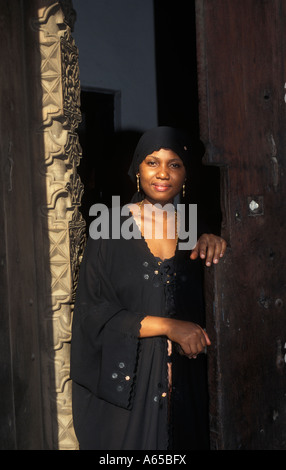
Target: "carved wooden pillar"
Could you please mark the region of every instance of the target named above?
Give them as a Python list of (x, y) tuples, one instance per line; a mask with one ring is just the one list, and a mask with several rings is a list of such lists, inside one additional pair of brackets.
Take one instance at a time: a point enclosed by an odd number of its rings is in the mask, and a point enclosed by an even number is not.
[(196, 0), (201, 136), (207, 148), (205, 163), (220, 166), (222, 170), (221, 202), (223, 214), (222, 235), (228, 240), (228, 251), (223, 261), (216, 267), (207, 272), (207, 324), (213, 343), (209, 351), (209, 365), (211, 440), (213, 449), (285, 449), (286, 435), (286, 412), (285, 401), (286, 375), (285, 284), (286, 191), (285, 178), (286, 146), (286, 69), (285, 64), (286, 32), (286, 4), (284, 0)]
[(40, 225), (38, 231), (43, 246), (49, 246), (44, 271), (41, 275), (46, 279), (46, 289), (39, 322), (41, 340), (41, 370), (43, 385), (43, 410), (48, 446), (60, 449), (77, 449), (77, 441), (73, 429), (71, 403), (71, 383), (69, 379), (71, 327), (72, 316), (77, 275), (85, 240), (85, 223), (79, 210), (83, 188), (77, 170), (81, 155), (81, 150), (76, 129), (81, 119), (80, 106), (80, 90), (78, 60), (78, 52), (71, 34), (74, 18), (71, 1), (50, 1), (38, 0), (37, 5), (38, 16), (31, 19), (31, 25), (34, 36), (34, 52), (38, 54), (39, 69), (34, 71), (35, 92), (38, 96), (38, 103), (41, 113), (34, 124), (38, 137), (37, 147), (40, 151), (35, 157), (35, 171), (46, 191), (46, 198), (38, 208)]

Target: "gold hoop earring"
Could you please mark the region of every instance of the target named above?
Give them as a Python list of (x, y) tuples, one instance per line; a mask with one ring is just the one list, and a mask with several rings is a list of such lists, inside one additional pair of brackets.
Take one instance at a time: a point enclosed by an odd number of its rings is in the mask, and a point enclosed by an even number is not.
[(185, 184), (184, 182), (182, 189), (183, 190), (182, 195), (184, 199), (185, 196)]
[(140, 192), (140, 174), (138, 173), (136, 174), (137, 182), (137, 192)]

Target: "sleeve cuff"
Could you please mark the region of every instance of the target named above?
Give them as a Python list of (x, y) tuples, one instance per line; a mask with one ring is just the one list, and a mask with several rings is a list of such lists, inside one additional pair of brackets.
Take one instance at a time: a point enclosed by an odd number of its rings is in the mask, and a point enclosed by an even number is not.
[(112, 329), (104, 332), (104, 336), (108, 336), (108, 341), (104, 341), (102, 349), (101, 367), (98, 386), (98, 397), (118, 406), (128, 409), (132, 409), (133, 399), (133, 391), (136, 374), (136, 368), (138, 357), (139, 347), (140, 341), (138, 337), (118, 331)]

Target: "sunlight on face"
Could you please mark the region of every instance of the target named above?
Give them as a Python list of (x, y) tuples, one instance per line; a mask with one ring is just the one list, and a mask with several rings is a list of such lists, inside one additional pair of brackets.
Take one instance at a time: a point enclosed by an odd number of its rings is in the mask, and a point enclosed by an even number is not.
[(180, 193), (186, 177), (186, 170), (182, 160), (176, 153), (168, 149), (160, 149), (159, 151), (155, 151), (148, 155), (146, 157), (139, 167), (140, 179), (141, 187), (149, 201), (153, 203), (163, 203), (172, 202), (175, 196)]

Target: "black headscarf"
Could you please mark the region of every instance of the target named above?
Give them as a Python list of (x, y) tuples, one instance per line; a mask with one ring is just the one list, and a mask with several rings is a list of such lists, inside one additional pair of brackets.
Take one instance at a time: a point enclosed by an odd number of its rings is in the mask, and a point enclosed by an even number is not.
[[(139, 171), (139, 166), (145, 158), (153, 152), (158, 151), (162, 148), (171, 150), (179, 156), (183, 162), (187, 172), (190, 162), (190, 150), (187, 138), (184, 132), (178, 129), (166, 126), (160, 126), (147, 131), (141, 136), (135, 150), (128, 174), (133, 182), (136, 183), (136, 175)], [(142, 200), (144, 198), (144, 194), (140, 191), (139, 193), (135, 194), (132, 201), (134, 202)]]

